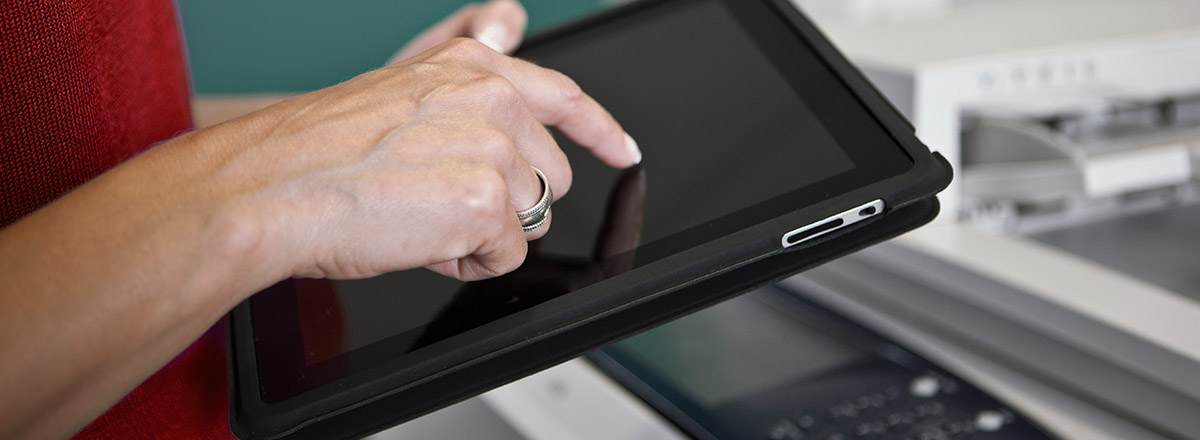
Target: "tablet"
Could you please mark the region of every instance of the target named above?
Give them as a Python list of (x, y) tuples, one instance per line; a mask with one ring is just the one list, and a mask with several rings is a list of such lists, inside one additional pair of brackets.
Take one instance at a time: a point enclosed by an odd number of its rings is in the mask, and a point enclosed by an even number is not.
[(573, 188), (554, 207), (554, 224), (546, 237), (531, 244), (526, 262), (514, 272), (491, 280), (464, 284), (418, 268), (358, 281), (286, 280), (254, 296), (230, 312), (231, 426), (244, 439), (301, 438), (350, 438), (366, 435), (474, 395), (737, 294), (903, 232), (932, 219), (938, 211), (934, 195), (950, 181), (949, 165), (919, 142), (906, 122), (786, 0), (645, 0), (530, 38), (517, 55), (568, 74), (609, 110), (642, 145), (643, 164), (628, 170), (610, 169), (559, 135), (575, 174)]

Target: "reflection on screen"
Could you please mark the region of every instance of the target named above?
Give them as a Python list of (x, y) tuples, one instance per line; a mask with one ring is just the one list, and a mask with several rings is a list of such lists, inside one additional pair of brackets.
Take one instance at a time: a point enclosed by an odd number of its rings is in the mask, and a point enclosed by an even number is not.
[(607, 350), (618, 350), (632, 356), (635, 361), (651, 370), (654, 375), (708, 408), (715, 408), (750, 395), (782, 387), (856, 361), (870, 354), (838, 341), (792, 317), (783, 314), (745, 295), (630, 338)]
[(610, 170), (580, 148), (559, 137), (576, 174), (572, 190), (553, 207), (554, 225), (545, 238), (532, 245), (526, 264), (514, 274), (481, 283), (462, 284), (422, 270), (395, 273), (368, 280), (335, 283), (336, 299), (327, 310), (301, 314), (308, 317), (338, 315), (342, 319), (317, 319), (300, 322), (305, 341), (335, 331), (344, 337), (344, 344), (321, 350), (305, 347), (309, 365), (387, 339), (391, 355), (403, 353), (641, 265), (648, 252), (621, 254), (635, 245), (627, 237), (640, 235), (641, 245), (652, 246), (667, 237), (852, 168), (853, 164), (778, 72), (719, 1), (669, 2), (650, 13), (586, 31), (568, 39), (545, 44), (520, 55), (567, 73), (609, 110), (639, 142), (645, 156), (641, 169)]

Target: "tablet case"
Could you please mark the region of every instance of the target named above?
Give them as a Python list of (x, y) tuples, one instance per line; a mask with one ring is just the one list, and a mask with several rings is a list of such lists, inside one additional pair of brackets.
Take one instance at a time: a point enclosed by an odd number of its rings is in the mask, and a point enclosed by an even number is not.
[[(482, 357), (444, 363), (426, 362), (410, 369), (389, 369), (385, 361), (366, 379), (363, 374), (345, 378), (277, 404), (265, 404), (260, 398), (248, 300), (233, 310), (228, 317), (230, 341), (230, 418), (232, 431), (242, 439), (320, 439), (357, 438), (399, 424), (544, 369), (656, 325), (906, 232), (935, 218), (940, 207), (933, 195), (950, 183), (951, 167), (940, 155), (931, 152), (912, 135), (912, 127), (873, 86), (786, 0), (766, 0), (785, 16), (905, 150), (915, 163), (908, 172), (849, 193), (846, 197), (798, 208), (795, 215), (782, 217), (673, 256), (670, 260), (690, 259), (689, 264), (666, 271), (638, 270), (621, 275), (621, 286), (601, 297), (591, 296), (566, 314), (525, 316), (522, 322), (498, 334), (488, 335), (480, 344), (495, 348)], [(799, 226), (797, 218), (816, 220), (845, 210), (844, 201), (879, 197), (879, 187), (893, 189), (883, 194), (885, 214), (785, 250), (779, 248), (779, 235), (761, 234), (761, 230), (787, 231)], [(625, 14), (660, 0), (649, 0), (612, 10), (530, 39), (531, 45), (584, 26)], [(748, 261), (733, 257), (757, 252), (759, 256)], [(762, 254), (761, 249), (776, 249)]]
[[(860, 226), (836, 239), (827, 238), (801, 252), (782, 253), (678, 289), (671, 294), (658, 295), (648, 299), (646, 304), (613, 310), (591, 321), (546, 335), (538, 343), (514, 346), (480, 362), (455, 366), (428, 380), (393, 390), (377, 389), (377, 398), (355, 403), (348, 402), (343, 410), (316, 419), (300, 428), (291, 430), (289, 414), (253, 420), (255, 409), (239, 406), (255, 397), (243, 395), (257, 390), (253, 383), (238, 384), (231, 380), (231, 424), (239, 438), (335, 439), (363, 437), (453, 404), (578, 356), (588, 348), (598, 348), (744, 292), (769, 284), (825, 262), (899, 235), (936, 217), (939, 207), (936, 198), (926, 198), (899, 209), (869, 227)], [(249, 377), (255, 375), (252, 348), (243, 344), (233, 356), (241, 358), (243, 362), (231, 362), (232, 368), (244, 370), (239, 374), (231, 372), (230, 378)], [(248, 320), (230, 319), (230, 334), (247, 330), (233, 327)], [(297, 408), (294, 415), (307, 413), (306, 408)]]

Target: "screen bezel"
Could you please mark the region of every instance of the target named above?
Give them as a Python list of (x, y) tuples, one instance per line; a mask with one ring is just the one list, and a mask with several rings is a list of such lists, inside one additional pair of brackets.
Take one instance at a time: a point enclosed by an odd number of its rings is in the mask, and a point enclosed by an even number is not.
[[(898, 167), (894, 161), (855, 159), (856, 169), (764, 203), (766, 209), (784, 207), (778, 215), (757, 225), (727, 232), (721, 237), (618, 276), (450, 338), (433, 345), (342, 378), (284, 401), (268, 405), (256, 391), (260, 389), (259, 361), (249, 347), (254, 339), (248, 305), (244, 304), (232, 313), (235, 367), (235, 414), (254, 414), (261, 424), (294, 424), (297, 429), (307, 417), (339, 411), (372, 400), (362, 395), (365, 389), (381, 387), (378, 378), (386, 375), (388, 393), (400, 392), (420, 381), (453, 371), (452, 366), (486, 361), (488, 357), (532, 342), (531, 335), (541, 335), (600, 316), (685, 285), (779, 251), (778, 236), (806, 219), (818, 219), (842, 208), (876, 198), (884, 199), (891, 210), (934, 193), (944, 185), (949, 174), (912, 135), (910, 126), (786, 1), (738, 2), (725, 1), (726, 5), (741, 3), (739, 20), (784, 19), (781, 30), (790, 34), (791, 43), (804, 45), (816, 60), (829, 68), (832, 79), (845, 86), (844, 110), (864, 115), (886, 135), (885, 144), (857, 144), (865, 154), (895, 151), (905, 159)], [(527, 45), (534, 46), (657, 5), (690, 0), (651, 0), (611, 10), (599, 16), (531, 39)], [(846, 173), (872, 173), (848, 186)], [(287, 373), (287, 367), (263, 365), (265, 371)], [(719, 229), (723, 219), (704, 226)], [(811, 245), (815, 246), (835, 238), (831, 236)]]

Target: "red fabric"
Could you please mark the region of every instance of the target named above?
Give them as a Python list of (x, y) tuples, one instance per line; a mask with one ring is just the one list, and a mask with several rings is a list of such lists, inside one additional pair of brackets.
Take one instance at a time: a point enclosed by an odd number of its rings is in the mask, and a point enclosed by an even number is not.
[(136, 439), (234, 439), (229, 427), (228, 416), (228, 401), (225, 336), (222, 326), (217, 325), (164, 368), (148, 379), (105, 414), (73, 438), (80, 439), (115, 440)]
[[(0, 8), (0, 227), (6, 226), (150, 146), (191, 128), (187, 73), (173, 4), (168, 0), (4, 0)], [(229, 430), (224, 339), (220, 328), (212, 330), (77, 436), (82, 439), (117, 439), (166, 438), (207, 439), (233, 438)]]
[(9, 224), (139, 152), (190, 127), (191, 121), (187, 75), (173, 4), (168, 0), (54, 0), (4, 0), (0, 10), (0, 100), (0, 226)]

